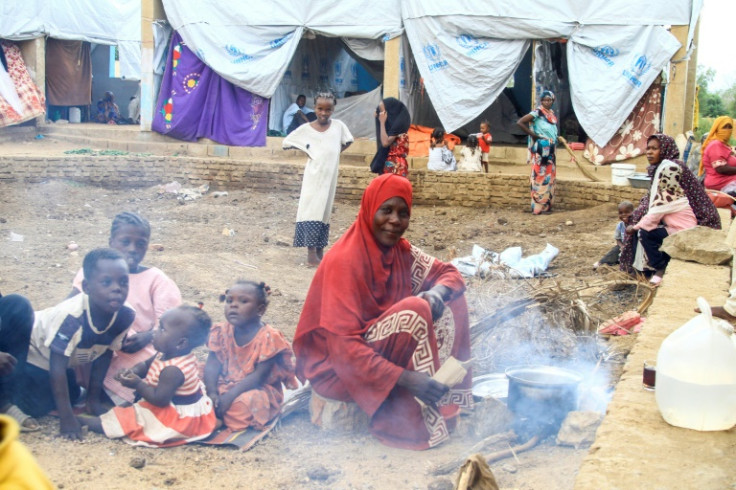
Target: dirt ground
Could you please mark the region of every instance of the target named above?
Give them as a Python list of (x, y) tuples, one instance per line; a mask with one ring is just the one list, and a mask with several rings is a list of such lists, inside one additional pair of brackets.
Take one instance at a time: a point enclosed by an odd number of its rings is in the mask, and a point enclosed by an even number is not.
[[(306, 252), (290, 247), (298, 196), (234, 191), (219, 199), (210, 195), (183, 204), (171, 195), (160, 195), (156, 189), (110, 190), (69, 182), (54, 181), (37, 184), (0, 183), (0, 292), (26, 295), (37, 310), (51, 306), (65, 298), (86, 251), (107, 244), (110, 221), (115, 214), (125, 210), (138, 212), (152, 222), (152, 243), (163, 244), (163, 251), (150, 251), (143, 263), (161, 268), (178, 283), (186, 303), (202, 303), (215, 322), (224, 320), (218, 297), (237, 277), (266, 281), (274, 291), (265, 319), (291, 338), (314, 270), (305, 267)], [(411, 452), (384, 447), (368, 434), (329, 434), (310, 425), (308, 414), (299, 412), (282, 421), (278, 430), (248, 452), (194, 445), (163, 450), (136, 448), (91, 433), (83, 442), (69, 442), (56, 437), (59, 422), (51, 417), (42, 418), (43, 431), (21, 435), (58, 488), (343, 488), (448, 488), (452, 474), (440, 479), (427, 473), (428, 466), (461, 457), (476, 440), (457, 434), (441, 447), (423, 452)], [(517, 209), (480, 209), (415, 206), (407, 239), (440, 258), (469, 254), (473, 243), (498, 252), (509, 246), (522, 246), (525, 254), (539, 253), (549, 242), (561, 250), (548, 272), (571, 283), (597, 279), (590, 266), (611, 247), (617, 212), (614, 205), (538, 216), (523, 212), (528, 203), (520, 203)], [(588, 450), (557, 446), (551, 437), (532, 450), (494, 464), (493, 470), (502, 488), (571, 488), (579, 465)], [(477, 281), (469, 284), (471, 322), (509, 300), (509, 290), (518, 290), (519, 280), (488, 287)], [(331, 223), (331, 243), (347, 229), (357, 213), (357, 204), (337, 202)], [(128, 465), (133, 457), (145, 457), (146, 465), (140, 470)], [(632, 340), (614, 340), (615, 347), (625, 354)], [(80, 245), (78, 254), (66, 249), (70, 240)], [(23, 241), (10, 241), (11, 232), (23, 236)], [(235, 231), (233, 236), (223, 234), (224, 229)]]

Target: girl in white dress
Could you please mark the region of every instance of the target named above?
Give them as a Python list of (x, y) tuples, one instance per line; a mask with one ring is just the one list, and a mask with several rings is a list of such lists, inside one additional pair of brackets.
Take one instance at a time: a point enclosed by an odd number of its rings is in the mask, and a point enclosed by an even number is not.
[(338, 120), (330, 119), (337, 101), (333, 93), (319, 93), (314, 100), (314, 109), (317, 119), (311, 123), (302, 125), (287, 136), (283, 142), (283, 149), (295, 148), (306, 153), (308, 157), (304, 173), (296, 220), (294, 247), (308, 247), (308, 265), (314, 267), (318, 266), (323, 256), (323, 250), (328, 242), (330, 217), (335, 195), (340, 154), (353, 142), (353, 137), (345, 124)]
[(457, 167), (458, 171), (477, 172), (482, 172), (481, 160), (482, 152), (479, 146), (478, 137), (472, 134), (467, 137), (466, 144), (461, 151), (461, 157)]
[(453, 152), (447, 146), (445, 139), (445, 132), (443, 128), (435, 128), (431, 136), (430, 143), (430, 148), (427, 169), (431, 171), (453, 171), (457, 170), (457, 164)]

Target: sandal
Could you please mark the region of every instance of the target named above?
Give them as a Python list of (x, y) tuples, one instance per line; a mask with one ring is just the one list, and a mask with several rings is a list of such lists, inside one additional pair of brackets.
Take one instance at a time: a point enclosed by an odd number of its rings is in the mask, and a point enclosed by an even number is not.
[(20, 408), (15, 405), (10, 405), (5, 412), (9, 416), (16, 420), (20, 427), (21, 432), (34, 432), (40, 430), (41, 426), (36, 419), (30, 416), (23, 412)]
[(659, 276), (655, 275), (651, 277), (649, 281), (652, 286), (655, 287), (659, 287), (661, 284), (663, 279), (662, 276)]

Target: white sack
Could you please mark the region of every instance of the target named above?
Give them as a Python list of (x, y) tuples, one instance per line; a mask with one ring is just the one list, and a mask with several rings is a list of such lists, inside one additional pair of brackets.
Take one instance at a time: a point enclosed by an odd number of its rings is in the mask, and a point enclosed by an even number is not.
[(548, 243), (543, 251), (537, 254), (522, 258), (522, 251), (521, 247), (511, 247), (504, 250), (499, 256), (500, 262), (510, 268), (512, 277), (531, 278), (539, 275), (545, 272), (551, 262), (559, 253), (560, 250)]

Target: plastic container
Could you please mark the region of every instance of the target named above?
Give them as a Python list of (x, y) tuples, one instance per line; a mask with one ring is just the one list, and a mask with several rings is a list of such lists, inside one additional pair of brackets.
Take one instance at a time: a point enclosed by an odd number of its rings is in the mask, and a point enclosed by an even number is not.
[(712, 317), (710, 306), (703, 298), (698, 298), (697, 303), (702, 313), (692, 319), (668, 336), (663, 342), (658, 352), (655, 395), (659, 409), (665, 421), (674, 426), (703, 431), (727, 430), (736, 425), (736, 343), (733, 336), (733, 328), (728, 322)]
[(634, 174), (636, 170), (636, 165), (632, 164), (611, 164), (612, 174), (612, 184), (614, 185), (625, 186), (630, 184), (628, 178)]
[(72, 123), (80, 123), (81, 121), (81, 109), (77, 107), (73, 107), (69, 108), (69, 122)]
[(651, 179), (646, 172), (636, 172), (628, 177), (629, 184), (635, 188), (644, 188), (649, 189), (651, 186)]

